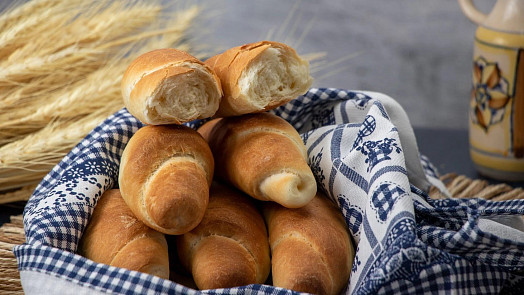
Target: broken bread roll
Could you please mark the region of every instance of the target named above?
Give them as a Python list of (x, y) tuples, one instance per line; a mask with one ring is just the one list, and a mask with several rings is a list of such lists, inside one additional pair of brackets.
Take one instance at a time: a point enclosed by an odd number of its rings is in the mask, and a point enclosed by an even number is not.
[(130, 113), (143, 123), (152, 125), (171, 124), (180, 124), (198, 119), (211, 117), (217, 111), (222, 94), (222, 90), (217, 76), (209, 67), (199, 60), (187, 53), (173, 48), (166, 48), (151, 51), (141, 55), (130, 64), (124, 74), (121, 83), (121, 88), (124, 104)]
[(263, 203), (262, 208), (269, 234), (272, 262), (272, 280), (274, 286), (312, 294), (340, 294), (349, 281), (352, 266), (355, 253), (345, 221), (339, 208), (324, 195), (320, 191), (310, 203), (300, 209), (289, 209), (272, 202)]
[(83, 256), (96, 262), (154, 275), (165, 279), (169, 279), (169, 269), (168, 246), (164, 235), (148, 227), (137, 219), (123, 200), (118, 189), (112, 189), (106, 191), (99, 199), (80, 241), (78, 253)]
[(209, 204), (201, 223), (193, 230), (183, 235), (176, 236), (177, 249), (181, 263), (191, 273), (198, 288), (202, 290), (224, 288), (264, 283), (269, 275), (270, 265), (269, 245), (266, 226), (262, 215), (250, 197), (235, 189), (215, 181), (211, 187)]
[(209, 200), (209, 188), (213, 178), (214, 160), (210, 148), (202, 136), (193, 129), (183, 125), (149, 125), (139, 129), (129, 140), (122, 154), (119, 171), (119, 186), (124, 199), (137, 218), (154, 229), (163, 233), (172, 235), (185, 233), (194, 228), (202, 219)]
[(232, 48), (210, 58), (206, 60), (205, 64), (211, 67), (219, 77), (224, 94), (215, 117), (232, 116), (263, 111), (275, 108), (286, 103), (300, 95), (306, 93), (314, 79), (310, 76), (309, 63), (298, 55), (294, 49), (283, 43), (267, 41), (262, 41)]
[(315, 195), (317, 188), (316, 181), (312, 172), (307, 163), (307, 152), (301, 137), (291, 124), (279, 117), (267, 112), (215, 119), (205, 123), (198, 130), (208, 142), (214, 156), (216, 176), (231, 184), (256, 199), (264, 201), (274, 201), (286, 207), (297, 208), (306, 205)]

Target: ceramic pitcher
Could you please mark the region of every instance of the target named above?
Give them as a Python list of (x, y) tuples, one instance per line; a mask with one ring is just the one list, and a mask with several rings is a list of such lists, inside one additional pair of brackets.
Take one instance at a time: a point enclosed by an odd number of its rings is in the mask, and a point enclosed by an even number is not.
[(524, 0), (498, 0), (489, 14), (485, 14), (476, 8), (471, 0), (458, 0), (463, 12), (470, 20), (478, 25), (474, 40), (472, 82), (469, 118), (469, 137), (471, 158), (480, 173), (493, 178), (505, 181), (524, 181)]

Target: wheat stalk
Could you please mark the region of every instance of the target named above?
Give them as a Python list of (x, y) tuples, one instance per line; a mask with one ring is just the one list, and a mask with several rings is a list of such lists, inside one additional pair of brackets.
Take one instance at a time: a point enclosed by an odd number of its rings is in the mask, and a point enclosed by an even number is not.
[[(84, 74), (102, 67), (105, 57), (111, 49), (107, 44), (119, 38), (125, 38), (139, 27), (156, 19), (160, 10), (159, 6), (145, 7), (140, 6), (126, 9), (121, 2), (119, 6), (113, 5), (98, 15), (90, 17), (86, 16), (78, 17), (69, 23), (62, 18), (60, 14), (56, 14), (38, 29), (41, 38), (33, 39), (10, 54), (9, 58), (2, 60), (0, 64), (3, 70), (0, 74), (0, 87), (18, 86), (39, 77), (46, 77), (58, 70), (63, 74), (67, 74), (69, 78), (81, 79)], [(0, 100), (4, 100), (8, 106), (18, 102), (17, 97), (3, 96)], [(49, 23), (53, 26), (64, 27), (64, 30), (48, 30)], [(66, 84), (68, 80), (56, 80), (51, 85), (58, 83)], [(92, 7), (96, 12), (100, 9), (96, 7)]]
[[(12, 141), (16, 136), (21, 137), (28, 133), (33, 132), (44, 126), (54, 118), (69, 118), (73, 116), (84, 115), (104, 107), (108, 99), (116, 100), (120, 99), (119, 85), (122, 74), (131, 59), (118, 57), (112, 63), (91, 73), (85, 78), (65, 88), (53, 91), (42, 103), (38, 103), (33, 100), (30, 106), (20, 109), (20, 112), (4, 112), (4, 116), (0, 115), (0, 143), (7, 140)], [(144, 52), (157, 48), (166, 47), (179, 41), (180, 34), (170, 34), (162, 38), (148, 42), (140, 52)], [(173, 32), (184, 32), (190, 24), (191, 19), (198, 14), (198, 9), (195, 7), (187, 11), (182, 19), (170, 25), (168, 31)], [(162, 31), (147, 32), (139, 36), (130, 36), (136, 40), (142, 39), (147, 35), (166, 34), (166, 28)], [(86, 103), (79, 104), (79, 100)], [(129, 43), (129, 39), (124, 42)]]
[(37, 185), (36, 184), (33, 184), (26, 186), (16, 190), (5, 193), (0, 194), (0, 204), (11, 203), (21, 201), (27, 201), (35, 189)]
[(0, 19), (0, 28), (2, 28), (0, 35), (0, 58), (4, 59), (8, 55), (15, 49), (31, 41), (37, 34), (45, 29), (49, 29), (50, 25), (54, 24), (48, 20), (56, 15), (64, 17), (63, 11), (67, 11), (81, 4), (78, 0), (67, 1), (45, 0), (37, 0), (28, 2), (23, 5), (16, 6), (5, 12)]
[(7, 189), (11, 189), (30, 184), (38, 181), (54, 167), (79, 141), (85, 135), (104, 120), (113, 110), (121, 107), (120, 103), (114, 103), (103, 109), (99, 109), (80, 119), (63, 120), (48, 123), (44, 128), (21, 139), (8, 144), (0, 148), (0, 163), (2, 167), (0, 170), (0, 187)]
[(3, 70), (0, 74), (0, 191), (14, 189), (37, 183), (89, 132), (111, 114), (123, 107), (120, 90), (120, 79), (128, 64), (140, 54), (157, 48), (174, 47), (187, 51), (191, 49), (189, 32), (201, 10), (193, 4), (165, 15), (163, 5), (142, 1), (128, 2), (124, 1), (50, 0), (36, 0), (13, 7), (0, 16), (0, 66)]

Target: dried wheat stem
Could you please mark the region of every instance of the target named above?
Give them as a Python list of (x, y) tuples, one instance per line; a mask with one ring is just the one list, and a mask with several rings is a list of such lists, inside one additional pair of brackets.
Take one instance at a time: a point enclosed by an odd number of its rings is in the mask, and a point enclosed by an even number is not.
[[(47, 123), (51, 119), (57, 117), (66, 118), (89, 113), (103, 106), (107, 101), (107, 96), (118, 98), (121, 93), (113, 93), (119, 90), (119, 84), (121, 75), (130, 61), (124, 60), (118, 64), (104, 68), (94, 72), (86, 78), (69, 87), (64, 91), (46, 99), (45, 104), (34, 104), (30, 107), (25, 108), (25, 115), (15, 114), (6, 112), (4, 116), (9, 117), (0, 121), (0, 138), (8, 138), (21, 133), (20, 131), (31, 132), (37, 130)], [(143, 38), (173, 32), (178, 32), (178, 34), (173, 34), (174, 39), (179, 39), (180, 32), (184, 31), (199, 11), (196, 7), (189, 11), (184, 21), (178, 23), (178, 26), (172, 26), (172, 29), (150, 32), (146, 32), (145, 35), (131, 38)], [(153, 42), (155, 47), (166, 46), (174, 42), (173, 37), (159, 42)], [(85, 101), (89, 103), (82, 104), (76, 103), (79, 101)], [(103, 97), (103, 100), (97, 97)]]
[(0, 27), (9, 28), (0, 32), (0, 66), (3, 70), (0, 74), (0, 191), (37, 183), (90, 131), (103, 120), (123, 106), (119, 87), (121, 76), (131, 60), (144, 52), (163, 47), (175, 47), (190, 52), (189, 40), (194, 36), (188, 34), (196, 17), (200, 14), (200, 7), (188, 4), (184, 9), (166, 14), (160, 1), (150, 2), (136, 0), (132, 2), (123, 1), (53, 0), (36, 0), (11, 9), (0, 17)]
[[(61, 3), (54, 1), (43, 1), (39, 4), (23, 8), (27, 12), (22, 15), (18, 12), (14, 13), (19, 15), (15, 22), (13, 19), (5, 19), (1, 26), (7, 28), (0, 32), (0, 58), (4, 58), (8, 55), (15, 49), (28, 42), (35, 41), (34, 37), (39, 33), (53, 30), (53, 25), (55, 29), (57, 24), (62, 24), (73, 15), (66, 12), (72, 12), (76, 9), (81, 9), (86, 5), (81, 5), (86, 1), (73, 0), (69, 1), (60, 1)], [(36, 13), (31, 12), (26, 9), (37, 8)]]
[[(29, 56), (24, 52), (20, 50), (16, 51), (9, 59), (22, 61), (17, 63), (10, 62), (6, 62), (2, 65), (4, 69), (0, 74), (0, 86), (9, 85), (13, 83), (21, 83), (35, 77), (50, 74), (53, 70), (60, 69), (63, 71), (74, 71), (94, 62), (91, 66), (95, 68), (97, 60), (107, 54), (107, 48), (120, 44), (103, 43), (104, 39), (112, 40), (116, 37), (104, 32), (99, 32), (95, 31), (84, 37), (93, 39), (92, 44), (82, 44), (86, 41), (82, 38), (70, 39), (59, 36), (48, 39), (65, 40), (72, 44), (60, 44), (60, 41), (56, 46), (61, 50), (56, 50), (55, 46), (44, 46), (44, 44), (38, 44), (38, 42), (30, 42), (24, 51), (31, 52)], [(143, 15), (143, 11), (134, 10), (129, 13), (120, 14), (110, 19), (115, 19), (116, 22), (121, 21), (119, 17), (135, 19), (139, 20), (139, 24), (132, 24), (126, 26), (128, 31), (136, 25), (138, 25), (147, 20), (137, 17)], [(38, 51), (38, 48), (48, 48), (48, 52), (44, 52)], [(108, 23), (104, 26), (116, 25), (116, 23)], [(22, 52), (18, 58), (10, 58)], [(103, 27), (99, 30), (105, 30), (108, 28)], [(127, 33), (119, 31), (118, 34)]]
[(112, 113), (118, 109), (118, 105), (114, 105), (116, 106), (114, 110), (109, 109), (99, 110), (80, 119), (61, 122), (57, 122), (49, 124), (44, 128), (37, 132), (29, 135), (18, 141), (0, 147), (0, 162), (2, 169), (0, 169), (0, 183), (4, 182), (3, 176), (10, 176), (5, 174), (6, 168), (17, 169), (25, 166), (30, 167), (37, 165), (53, 165), (57, 162), (50, 163), (54, 156), (63, 154), (59, 152), (69, 150), (82, 139), (81, 138)]
[[(23, 18), (28, 16), (30, 14), (34, 14), (39, 13), (52, 7), (60, 4), (61, 0), (34, 0), (29, 2), (24, 5), (13, 6), (5, 10), (0, 16), (0, 32), (7, 28), (10, 24), (17, 23)], [(16, 2), (12, 3), (16, 5)]]
[(33, 185), (26, 186), (14, 191), (2, 194), (0, 194), (0, 204), (4, 204), (9, 203), (21, 201), (27, 201), (33, 192), (36, 187), (37, 186), (33, 184)]

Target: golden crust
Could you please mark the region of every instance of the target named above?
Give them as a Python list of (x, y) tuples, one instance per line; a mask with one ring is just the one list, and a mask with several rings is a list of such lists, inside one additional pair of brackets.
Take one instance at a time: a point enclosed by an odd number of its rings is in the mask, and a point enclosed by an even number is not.
[[(124, 73), (121, 83), (123, 89), (136, 82), (146, 73), (165, 66), (168, 64), (186, 62), (198, 64), (202, 64), (204, 63), (186, 52), (172, 48), (164, 48), (150, 51), (141, 55), (132, 61)], [(123, 92), (128, 95), (130, 93)]]
[(169, 264), (167, 243), (163, 234), (150, 228), (137, 219), (123, 200), (118, 189), (113, 189), (105, 192), (99, 200), (80, 241), (78, 250), (79, 254), (96, 262), (138, 271), (158, 276), (167, 279), (169, 275)]
[[(216, 163), (216, 176), (232, 184), (254, 198), (265, 201), (275, 201), (287, 207), (299, 207), (304, 205), (312, 199), (316, 191), (316, 181), (308, 165), (305, 147), (297, 131), (288, 123), (280, 117), (267, 113), (258, 113), (234, 117), (228, 117), (214, 120), (206, 123), (198, 130), (208, 142), (213, 153)], [(270, 185), (264, 185), (264, 181), (270, 181)]]
[[(199, 60), (188, 53), (174, 48), (163, 48), (144, 53), (132, 61), (124, 73), (121, 83), (121, 90), (125, 106), (131, 114), (145, 124), (181, 124), (199, 118), (204, 118), (212, 116), (218, 107), (222, 95), (222, 91), (219, 79), (212, 69)], [(204, 107), (196, 112), (194, 116), (189, 117), (185, 114), (176, 113), (173, 111), (167, 116), (159, 118), (151, 118), (148, 114), (150, 107), (151, 101), (162, 101), (166, 98), (158, 91), (169, 79), (174, 80), (180, 80), (182, 84), (186, 80), (190, 80), (195, 78), (189, 74), (194, 73), (197, 69), (206, 75), (202, 76), (196, 78), (205, 84), (204, 88), (211, 93), (210, 102), (206, 107), (213, 106), (208, 109)], [(211, 82), (206, 84), (206, 79)], [(201, 97), (196, 97), (192, 99), (198, 99)]]
[(194, 129), (181, 125), (166, 125), (164, 126), (145, 126), (138, 130), (129, 141), (122, 154), (120, 166), (119, 183), (123, 198), (137, 217), (150, 227), (166, 234), (180, 234), (188, 231), (198, 224), (206, 208), (209, 196), (208, 190), (213, 178), (214, 160), (208, 145), (205, 141)]
[[(275, 108), (288, 102), (305, 91), (302, 89), (288, 97), (278, 98), (280, 99), (272, 98), (262, 109), (256, 106), (240, 93), (239, 80), (245, 70), (249, 68), (252, 64), (263, 52), (269, 48), (277, 48), (282, 51), (282, 54), (307, 65), (307, 62), (300, 57), (293, 48), (283, 43), (271, 41), (262, 41), (251, 43), (231, 48), (206, 60), (205, 64), (211, 67), (220, 79), (222, 88), (224, 95), (220, 103), (220, 106), (216, 113), (215, 117), (235, 116), (249, 113), (262, 112)], [(307, 71), (301, 79), (312, 80)], [(312, 82), (309, 82), (306, 88), (310, 86)]]
[(200, 289), (223, 288), (258, 283), (264, 283), (268, 276), (270, 266), (269, 247), (266, 227), (261, 214), (249, 197), (234, 189), (218, 183), (214, 182), (211, 188), (210, 201), (204, 217), (199, 225), (191, 231), (183, 235), (177, 237), (177, 248), (181, 262), (187, 269), (191, 271), (197, 285)]
[(343, 288), (348, 283), (354, 256), (354, 250), (346, 224), (340, 211), (326, 196), (319, 192), (309, 204), (299, 209), (289, 209), (274, 203), (264, 203), (263, 211), (268, 229), (272, 258), (272, 267), (273, 285), (303, 292), (319, 294), (339, 294)]
[(243, 72), (250, 64), (254, 59), (273, 44), (278, 44), (274, 42), (263, 41), (260, 42), (234, 47), (218, 55), (212, 57), (205, 61), (205, 64), (211, 67), (220, 79), (225, 98), (221, 101), (220, 111), (216, 116), (227, 115), (235, 110), (235, 108), (243, 109), (247, 107), (246, 102), (240, 99), (239, 100), (240, 90), (238, 86), (238, 81)]

